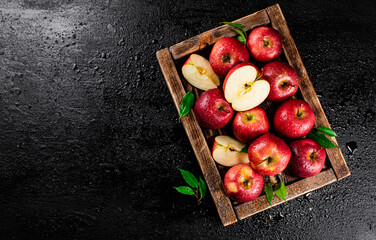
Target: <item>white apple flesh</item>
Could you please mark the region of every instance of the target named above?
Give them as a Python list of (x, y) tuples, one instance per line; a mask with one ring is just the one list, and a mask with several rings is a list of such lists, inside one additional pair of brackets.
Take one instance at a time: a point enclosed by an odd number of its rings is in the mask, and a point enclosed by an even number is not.
[(245, 111), (253, 108), (261, 104), (267, 97), (270, 91), (270, 87), (269, 83), (260, 76), (260, 73), (256, 66), (250, 63), (241, 63), (234, 67), (227, 75), (224, 84), (224, 94), (227, 101), (232, 104), (232, 108), (237, 111)]
[(185, 79), (192, 85), (197, 88), (205, 91), (210, 89), (217, 88), (220, 84), (220, 80), (218, 76), (213, 71), (208, 60), (201, 56), (196, 54), (192, 54), (185, 63), (182, 68), (182, 72)]
[(222, 136), (217, 136), (214, 141), (212, 155), (213, 155), (213, 159), (218, 163), (224, 166), (231, 167), (240, 164), (245, 164), (249, 163), (248, 157), (248, 153), (238, 153), (240, 152), (242, 148), (246, 147), (246, 144), (243, 143), (231, 137), (220, 135)]

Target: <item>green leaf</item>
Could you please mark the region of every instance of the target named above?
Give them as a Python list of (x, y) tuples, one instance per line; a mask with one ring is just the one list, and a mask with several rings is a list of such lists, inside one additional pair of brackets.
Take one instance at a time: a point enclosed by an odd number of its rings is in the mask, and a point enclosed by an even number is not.
[(207, 191), (207, 187), (205, 183), (202, 179), (200, 175), (199, 180), (199, 185), (200, 199), (201, 199), (205, 196)]
[(266, 197), (270, 205), (272, 206), (273, 193), (273, 189), (271, 184), (269, 183), (266, 187)]
[(248, 146), (246, 146), (242, 148), (236, 155), (240, 154), (241, 153), (248, 153)]
[(221, 22), (221, 24), (226, 24), (232, 26), (236, 28), (238, 28), (242, 30), (245, 30), (243, 29), (247, 26), (244, 25), (232, 22)]
[(187, 186), (182, 186), (178, 187), (172, 187), (174, 188), (180, 193), (187, 195), (193, 195), (195, 194), (192, 188), (191, 188)]
[(246, 38), (245, 40), (244, 36), (241, 36), (239, 35), (235, 38), (244, 45), (246, 44)]
[(191, 172), (181, 169), (178, 168), (180, 171), (184, 179), (191, 187), (196, 188), (198, 187), (198, 181), (197, 179)]
[(309, 132), (308, 137), (314, 140), (320, 144), (323, 148), (341, 148), (337, 146), (326, 137), (325, 134), (321, 133), (322, 132), (318, 132), (315, 130), (311, 130), (311, 132)]
[(324, 126), (321, 126), (317, 128), (318, 130), (319, 131), (324, 133), (331, 137), (338, 137), (338, 136), (333, 130), (329, 128)]
[(278, 183), (275, 187), (275, 192), (276, 196), (285, 201), (286, 201), (286, 196), (287, 190), (285, 186), (284, 182), (282, 182)]
[(185, 94), (180, 105), (179, 106), (179, 114), (180, 112), (179, 123), (181, 118), (181, 117), (185, 116), (189, 113), (192, 108), (194, 101), (194, 96), (192, 92), (193, 91), (189, 91), (189, 92)]

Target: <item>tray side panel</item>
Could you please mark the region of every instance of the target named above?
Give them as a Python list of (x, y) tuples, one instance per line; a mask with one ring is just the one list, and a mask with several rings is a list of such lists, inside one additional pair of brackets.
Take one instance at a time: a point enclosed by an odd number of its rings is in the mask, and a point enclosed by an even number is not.
[[(233, 37), (237, 35), (237, 33), (227, 26), (223, 25), (216, 28), (209, 30), (198, 35), (181, 42), (174, 45), (169, 48), (173, 58), (176, 60), (180, 59), (190, 54), (203, 49), (208, 46), (213, 44), (220, 39), (224, 37)], [(234, 21), (235, 22), (241, 24), (246, 25), (245, 31), (247, 31), (257, 26), (269, 24), (269, 18), (265, 10), (265, 9), (259, 11), (239, 19)]]
[[(214, 161), (211, 156), (211, 153), (207, 144), (204, 136), (198, 124), (192, 111), (188, 115), (184, 116), (181, 120), (197, 159), (210, 192), (213, 199), (222, 222), (225, 227), (237, 221), (235, 213), (230, 200), (225, 192), (222, 180)], [(157, 52), (157, 58), (158, 60), (168, 87), (176, 107), (178, 109), (181, 100), (186, 93), (177, 71), (173, 60), (168, 49), (167, 48)]]
[[(286, 186), (287, 190), (287, 201), (317, 189), (334, 182), (338, 180), (337, 179), (331, 167), (330, 168), (321, 172), (317, 175), (313, 177), (303, 179), (290, 185)], [(274, 192), (274, 194), (271, 207), (265, 196), (258, 197), (256, 200), (236, 206), (234, 208), (239, 219), (240, 220), (248, 217), (273, 207), (280, 204), (284, 203), (284, 200), (277, 198)]]
[[(330, 125), (328, 121), (315, 91), (312, 83), (304, 66), (300, 56), (281, 10), (278, 4), (276, 4), (266, 9), (273, 27), (281, 34), (283, 42), (283, 49), (286, 57), (289, 63), (297, 72), (299, 79), (299, 88), (305, 101), (307, 101), (314, 111), (316, 119), (315, 126), (325, 126), (330, 128)], [(333, 148), (331, 149), (326, 149), (327, 155), (338, 179), (341, 179), (350, 175), (350, 172), (340, 148)], [(330, 139), (338, 146), (337, 140), (333, 137)]]

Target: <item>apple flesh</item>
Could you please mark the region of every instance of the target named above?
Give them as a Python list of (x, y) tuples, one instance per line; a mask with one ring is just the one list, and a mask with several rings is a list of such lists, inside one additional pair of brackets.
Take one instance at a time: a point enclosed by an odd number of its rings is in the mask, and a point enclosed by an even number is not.
[(256, 107), (249, 110), (236, 113), (232, 122), (232, 130), (236, 138), (242, 142), (249, 143), (257, 137), (263, 134), (266, 134), (269, 130), (269, 124), (266, 113), (261, 107)]
[(235, 66), (227, 75), (223, 84), (224, 94), (227, 101), (232, 104), (232, 108), (237, 111), (245, 111), (253, 108), (257, 106), (263, 102), (267, 97), (269, 93), (270, 89), (270, 85), (267, 81), (263, 79), (262, 75), (259, 70), (254, 64), (250, 63), (242, 63)]
[(263, 177), (252, 169), (252, 167), (248, 164), (240, 164), (229, 169), (225, 176), (224, 180), (224, 184), (225, 190), (228, 196), (233, 200), (237, 202), (247, 202), (255, 200), (261, 193), (263, 188)]
[(286, 63), (282, 62), (272, 62), (265, 65), (262, 69), (263, 74), (265, 79), (269, 82), (270, 86), (270, 92), (268, 96), (267, 100), (277, 102), (285, 100), (292, 96), (297, 92), (298, 88), (299, 80), (297, 75), (295, 71), (291, 66)]
[(303, 100), (297, 99), (293, 99), (285, 102), (280, 105), (277, 109), (274, 115), (273, 122), (274, 127), (277, 132), (282, 136), (292, 139), (301, 137), (307, 135), (312, 129), (315, 123), (315, 116), (311, 108), (308, 103)]
[(218, 129), (224, 127), (230, 121), (233, 116), (234, 112), (230, 105), (225, 99), (223, 93), (220, 89), (216, 88), (217, 89), (211, 89), (207, 91), (200, 95), (195, 104), (194, 108), (194, 112), (196, 119), (200, 126), (210, 129)]
[(213, 71), (208, 60), (201, 56), (196, 54), (191, 54), (190, 56), (184, 64), (182, 68), (182, 73), (185, 79), (193, 86), (201, 90), (205, 91), (211, 89), (216, 88), (220, 85), (220, 81), (218, 76)]
[(273, 135), (266, 134), (261, 136), (255, 140), (251, 143), (248, 149), (248, 155), (249, 161), (254, 170), (260, 174), (266, 176), (273, 176), (283, 171), (287, 166), (289, 162), (291, 157), (291, 153), (290, 149), (286, 143), (281, 139)]
[(225, 37), (217, 41), (214, 45), (212, 49), (209, 57), (209, 61), (211, 66), (214, 71), (219, 77), (224, 78), (229, 71), (236, 65), (240, 63), (249, 61), (249, 53), (246, 47), (241, 43), (237, 39), (229, 37)]
[(247, 146), (243, 143), (235, 139), (228, 136), (226, 136), (220, 135), (222, 136), (217, 136), (214, 141), (212, 152), (213, 159), (218, 163), (222, 165), (227, 167), (231, 167), (240, 164), (245, 164), (249, 163), (248, 158), (248, 154), (246, 153), (238, 153), (240, 152), (242, 148), (246, 147)]
[(264, 62), (268, 62), (276, 58), (281, 54), (282, 50), (282, 40), (280, 34), (274, 29), (270, 27), (266, 26), (262, 26), (256, 28), (252, 30), (248, 37), (247, 42), (247, 46), (252, 56), (256, 61), (264, 63)]

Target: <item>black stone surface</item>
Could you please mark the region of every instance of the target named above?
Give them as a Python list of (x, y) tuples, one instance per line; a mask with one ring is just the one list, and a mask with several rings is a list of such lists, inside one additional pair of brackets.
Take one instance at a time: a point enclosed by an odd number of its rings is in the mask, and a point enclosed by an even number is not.
[[(214, 204), (208, 195), (198, 207), (194, 197), (179, 195), (172, 187), (184, 183), (176, 167), (192, 171), (198, 176), (200, 170), (183, 128), (177, 121), (177, 113), (157, 62), (154, 52), (217, 26), (220, 21), (230, 21), (272, 5), (275, 1), (132, 1), (110, 0), (104, 1), (0, 0), (0, 239), (268, 239), (376, 239), (376, 204), (375, 167), (376, 143), (375, 104), (376, 84), (375, 77), (376, 7), (374, 1), (279, 1), (299, 51), (332, 127), (340, 136), (338, 140), (352, 173), (350, 177), (227, 227), (222, 226)], [(356, 146), (357, 151), (347, 149), (349, 145)]]

